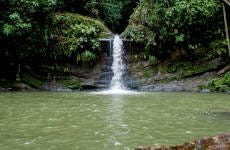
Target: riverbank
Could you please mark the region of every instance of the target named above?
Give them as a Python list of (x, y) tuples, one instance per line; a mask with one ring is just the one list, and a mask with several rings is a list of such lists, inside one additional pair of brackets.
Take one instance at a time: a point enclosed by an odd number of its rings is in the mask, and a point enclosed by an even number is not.
[(230, 133), (226, 133), (224, 134), (212, 137), (206, 137), (201, 139), (195, 140), (189, 143), (185, 143), (182, 145), (178, 145), (164, 146), (153, 148), (149, 147), (143, 148), (135, 148), (135, 150), (192, 150), (196, 149), (205, 150), (229, 150), (230, 148)]

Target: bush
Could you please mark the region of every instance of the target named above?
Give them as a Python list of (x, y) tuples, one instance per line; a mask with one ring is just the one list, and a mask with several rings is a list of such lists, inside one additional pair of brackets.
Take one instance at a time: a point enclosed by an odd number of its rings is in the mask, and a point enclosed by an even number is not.
[(52, 30), (51, 37), (53, 37), (53, 41), (57, 44), (53, 47), (52, 54), (57, 59), (61, 59), (66, 57), (69, 58), (73, 58), (75, 62), (92, 62), (96, 61), (99, 55), (99, 36), (105, 32), (110, 32), (105, 26), (98, 21), (93, 19), (76, 14), (68, 13), (58, 13), (54, 15), (53, 20), (53, 26), (54, 28)]
[(216, 91), (223, 92), (230, 91), (230, 71), (226, 73), (223, 77), (211, 80), (208, 86), (212, 91)]

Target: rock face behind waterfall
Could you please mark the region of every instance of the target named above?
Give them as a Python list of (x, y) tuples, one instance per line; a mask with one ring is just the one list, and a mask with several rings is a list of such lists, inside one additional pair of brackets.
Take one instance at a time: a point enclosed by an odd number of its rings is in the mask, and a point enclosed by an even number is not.
[(105, 61), (102, 67), (99, 79), (96, 82), (96, 87), (100, 89), (105, 89), (109, 88), (112, 78), (113, 74), (111, 67), (112, 63), (113, 60), (111, 56), (107, 56), (105, 59)]

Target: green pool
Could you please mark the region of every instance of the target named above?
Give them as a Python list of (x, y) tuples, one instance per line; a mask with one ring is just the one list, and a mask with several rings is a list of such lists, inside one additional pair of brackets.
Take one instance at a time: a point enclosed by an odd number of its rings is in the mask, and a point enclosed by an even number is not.
[(117, 95), (109, 94), (110, 95), (87, 92), (71, 92), (67, 93), (63, 92), (58, 93), (40, 92), (26, 92), (24, 93), (0, 93), (0, 150), (7, 150), (83, 150), (105, 150), (109, 149), (114, 150), (124, 150), (133, 149), (136, 147), (157, 146), (161, 145), (178, 144), (207, 136), (213, 136), (226, 132), (230, 132), (230, 95), (226, 94), (179, 93), (137, 93)]

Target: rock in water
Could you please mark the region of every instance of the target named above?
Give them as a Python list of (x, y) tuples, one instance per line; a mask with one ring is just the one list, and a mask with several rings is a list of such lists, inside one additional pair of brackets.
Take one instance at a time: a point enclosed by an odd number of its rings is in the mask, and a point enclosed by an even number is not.
[(31, 91), (33, 88), (27, 84), (20, 82), (19, 83), (15, 83), (12, 88), (13, 88), (14, 91)]

